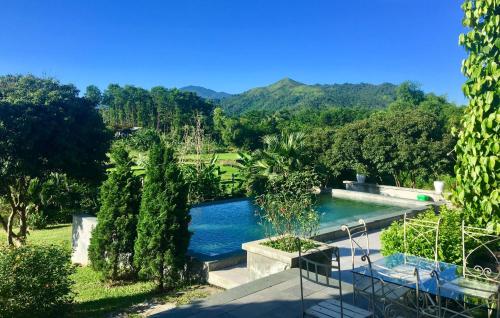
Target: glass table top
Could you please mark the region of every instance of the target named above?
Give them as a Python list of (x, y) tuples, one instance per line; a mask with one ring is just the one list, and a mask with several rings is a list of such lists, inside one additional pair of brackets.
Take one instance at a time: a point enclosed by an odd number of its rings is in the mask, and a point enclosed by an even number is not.
[[(417, 268), (420, 279), (419, 290), (436, 295), (440, 295), (447, 298), (464, 301), (473, 298), (491, 299), (497, 295), (499, 286), (496, 284), (483, 281), (466, 278), (462, 277), (462, 267), (456, 265), (443, 262), (435, 262), (432, 260), (416, 256), (407, 255), (400, 253), (396, 253), (385, 257), (372, 263), (372, 270), (366, 265), (353, 269), (353, 273), (376, 278), (388, 283), (400, 286), (416, 289), (417, 279), (415, 268)], [(434, 269), (438, 274), (440, 283), (439, 290), (436, 278), (430, 275)]]

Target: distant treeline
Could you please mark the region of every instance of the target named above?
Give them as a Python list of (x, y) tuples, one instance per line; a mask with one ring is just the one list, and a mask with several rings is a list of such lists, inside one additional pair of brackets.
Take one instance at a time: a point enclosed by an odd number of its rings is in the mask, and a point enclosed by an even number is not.
[(179, 133), (179, 128), (187, 124), (192, 124), (192, 119), (196, 113), (210, 119), (214, 106), (211, 102), (199, 97), (195, 94), (188, 92), (184, 92), (177, 89), (168, 89), (164, 87), (158, 86), (148, 90), (138, 87), (127, 85), (122, 87), (116, 84), (112, 84), (101, 94), (93, 87), (88, 87), (86, 95), (95, 94), (99, 100), (100, 111), (106, 124), (111, 127), (117, 129), (128, 128), (137, 126), (147, 128), (152, 128), (165, 133)]

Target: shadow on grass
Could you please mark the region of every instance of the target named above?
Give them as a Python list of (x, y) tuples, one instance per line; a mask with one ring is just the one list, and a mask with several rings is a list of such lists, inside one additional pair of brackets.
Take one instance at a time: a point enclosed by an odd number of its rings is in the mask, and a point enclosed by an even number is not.
[(70, 317), (80, 318), (87, 317), (107, 317), (110, 313), (125, 310), (132, 306), (163, 294), (156, 291), (151, 291), (149, 292), (145, 292), (132, 295), (104, 298), (97, 300), (82, 302), (73, 304), (72, 310)]
[[(44, 229), (46, 230), (57, 229), (62, 228), (69, 227), (73, 224), (69, 223), (63, 223), (61, 224), (49, 225)], [(35, 231), (37, 230), (39, 229), (35, 229)]]

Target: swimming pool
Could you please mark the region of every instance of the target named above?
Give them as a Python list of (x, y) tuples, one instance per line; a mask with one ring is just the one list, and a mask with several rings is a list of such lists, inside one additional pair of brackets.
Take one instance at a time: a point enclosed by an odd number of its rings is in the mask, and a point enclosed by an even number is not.
[[(189, 247), (190, 253), (204, 259), (210, 259), (225, 254), (233, 253), (241, 250), (242, 243), (263, 238), (267, 235), (258, 215), (258, 207), (254, 205), (250, 199), (237, 200), (201, 205), (194, 207), (190, 211), (192, 218), (190, 229), (193, 233)], [(339, 226), (345, 223), (356, 221), (360, 218), (366, 218), (403, 211), (403, 207), (334, 198), (329, 194), (320, 194), (318, 198), (316, 209), (320, 214), (320, 228)]]

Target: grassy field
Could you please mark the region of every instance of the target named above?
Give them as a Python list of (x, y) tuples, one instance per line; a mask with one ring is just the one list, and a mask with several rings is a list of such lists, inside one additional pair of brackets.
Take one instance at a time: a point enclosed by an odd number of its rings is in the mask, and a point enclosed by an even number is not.
[[(239, 158), (238, 153), (234, 152), (229, 152), (225, 153), (216, 153), (218, 160), (231, 160), (235, 161)], [(204, 154), (203, 153), (202, 158), (206, 160), (210, 160), (212, 158), (213, 154)], [(189, 159), (193, 159), (197, 156), (195, 154), (192, 154), (184, 156), (184, 158)]]
[[(232, 174), (236, 178), (238, 178), (239, 172), (239, 166), (236, 160), (239, 158), (238, 153), (234, 152), (229, 152), (225, 153), (216, 153), (217, 159), (217, 163), (219, 166), (222, 173), (222, 180), (227, 181), (232, 180)], [(193, 154), (183, 156), (183, 159), (189, 162), (189, 160), (194, 160), (197, 156)], [(203, 154), (201, 158), (205, 161), (210, 161), (214, 154)]]
[[(217, 163), (220, 168), (222, 174), (221, 179), (227, 182), (231, 181), (233, 176), (237, 179), (239, 175), (240, 170), (237, 161), (239, 157), (237, 152), (227, 152), (225, 153), (216, 153), (217, 159)], [(143, 153), (135, 152), (131, 152), (131, 156), (137, 161), (143, 163), (147, 158)], [(183, 156), (183, 160), (188, 163), (196, 158), (196, 154), (191, 154)], [(140, 165), (133, 168), (138, 176), (144, 173), (144, 170)], [(207, 162), (211, 160), (214, 154), (203, 154), (202, 159)]]
[[(172, 303), (187, 303), (193, 298), (200, 298), (208, 295), (192, 287), (188, 287), (171, 293), (158, 294), (155, 290), (155, 285), (151, 282), (139, 282), (116, 285), (111, 285), (101, 280), (99, 274), (88, 267), (77, 267), (76, 273), (72, 277), (75, 283), (72, 290), (75, 294), (75, 302), (72, 309), (71, 317), (79, 318), (88, 317), (108, 317), (110, 313), (124, 311), (136, 304), (146, 301), (158, 304), (167, 302)], [(55, 244), (71, 248), (71, 225), (69, 224), (50, 226), (48, 229), (32, 231), (27, 239), (30, 244)], [(0, 234), (0, 242), (7, 242), (6, 234), (2, 231)], [(130, 315), (136, 317), (141, 317), (136, 315)]]

